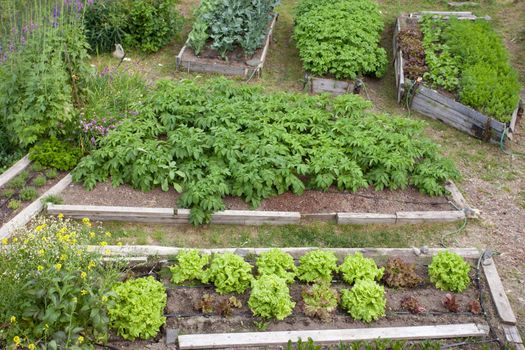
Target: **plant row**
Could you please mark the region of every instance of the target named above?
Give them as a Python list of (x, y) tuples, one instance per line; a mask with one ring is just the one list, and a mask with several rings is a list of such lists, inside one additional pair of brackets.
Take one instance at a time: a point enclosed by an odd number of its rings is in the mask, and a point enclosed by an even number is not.
[(387, 59), (385, 50), (379, 46), (380, 37), (384, 26), (383, 19), (376, 2), (372, 0), (301, 0), (297, 8), (293, 35), (305, 70), (316, 75), (330, 75), (338, 79), (343, 78), (353, 79), (366, 75), (379, 77), (383, 76), (386, 70)]
[(510, 64), (508, 54), (501, 38), (494, 30), (489, 21), (483, 20), (470, 21), (453, 18), (447, 20), (437, 17), (425, 16), (420, 24), (423, 35), (422, 43), (425, 51), (425, 60), (429, 70), (423, 74), (423, 78), (435, 86), (457, 94), (459, 101), (476, 109), (481, 112), (502, 122), (510, 122), (513, 111), (517, 108), (520, 96), (520, 87), (517, 73)]
[(196, 18), (188, 38), (188, 44), (198, 56), (210, 41), (210, 48), (217, 51), (223, 59), (226, 59), (227, 54), (239, 47), (243, 50), (245, 56), (251, 56), (263, 43), (268, 30), (268, 24), (273, 14), (273, 10), (279, 1), (275, 0), (255, 0), (251, 1), (237, 0), (222, 1), (212, 0), (203, 0), (196, 12)]
[(326, 190), (332, 186), (350, 191), (373, 186), (376, 190), (405, 188), (410, 185), (429, 195), (444, 194), (444, 181), (459, 176), (453, 163), (439, 154), (439, 147), (423, 135), (423, 122), (369, 112), (370, 103), (357, 96), (348, 95), (333, 97), (280, 92), (266, 93), (256, 86), (243, 86), (219, 77), (202, 84), (196, 81), (160, 81), (139, 110), (139, 115), (132, 120), (127, 120), (101, 140), (100, 147), (82, 160), (73, 173), (74, 181), (83, 181), (86, 188), (92, 189), (97, 183), (111, 178), (114, 186), (126, 183), (144, 191), (160, 186), (165, 192), (171, 187), (182, 193), (178, 203), (180, 207), (191, 208), (191, 222), (197, 224), (209, 221), (213, 212), (224, 209), (223, 197), (228, 195), (239, 196), (256, 208), (264, 198), (290, 191), (300, 195), (306, 187)]

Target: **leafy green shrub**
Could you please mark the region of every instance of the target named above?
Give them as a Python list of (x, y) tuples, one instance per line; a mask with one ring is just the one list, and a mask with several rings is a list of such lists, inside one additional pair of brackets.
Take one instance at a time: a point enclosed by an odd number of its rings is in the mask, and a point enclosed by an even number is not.
[(7, 186), (10, 188), (15, 189), (22, 189), (25, 185), (29, 175), (28, 171), (22, 171), (22, 172), (10, 181)]
[(352, 284), (359, 280), (380, 280), (383, 275), (384, 269), (382, 268), (378, 268), (374, 260), (369, 258), (365, 258), (360, 252), (356, 252), (355, 254), (346, 256), (343, 263), (339, 267), (339, 272), (341, 272), (344, 281), (350, 284)]
[(8, 188), (4, 190), (3, 190), (0, 195), (1, 197), (5, 198), (9, 199), (8, 198), (12, 197), (15, 193), (14, 189)]
[(248, 304), (250, 308), (255, 316), (260, 316), (264, 318), (270, 318), (274, 317), (278, 320), (282, 320), (292, 313), (295, 303), (291, 299), (286, 280), (274, 275), (263, 275), (252, 282), (252, 288)]
[(62, 204), (64, 203), (64, 199), (61, 197), (57, 195), (48, 195), (42, 199), (42, 203), (45, 204), (51, 203), (54, 204)]
[(258, 0), (250, 1), (236, 0), (226, 1), (204, 0), (201, 3), (197, 11), (195, 21), (192, 30), (189, 35), (188, 45), (196, 52), (197, 56), (205, 45), (207, 40), (210, 39), (212, 43), (211, 48), (218, 51), (222, 58), (226, 58), (226, 54), (232, 51), (237, 47), (242, 47), (246, 57), (252, 55), (263, 43), (268, 29), (268, 25), (272, 12), (278, 1), (274, 0)]
[(297, 275), (299, 280), (307, 282), (328, 281), (332, 281), (332, 273), (337, 270), (337, 258), (334, 253), (327, 251), (316, 250), (307, 253), (301, 257)]
[(31, 201), (35, 200), (38, 196), (38, 194), (37, 190), (33, 187), (24, 187), (20, 192), (19, 196), (22, 201)]
[(38, 162), (33, 162), (31, 165), (31, 170), (34, 172), (40, 172), (46, 169), (45, 168), (45, 167)]
[(7, 132), (4, 125), (0, 121), (0, 174), (7, 170), (11, 166), (23, 156), (23, 149), (18, 148), (16, 143), (9, 139)]
[(125, 282), (116, 284), (111, 290), (116, 294), (112, 298), (114, 304), (108, 308), (108, 312), (111, 328), (115, 329), (118, 335), (127, 340), (135, 340), (136, 338), (145, 339), (153, 338), (158, 332), (160, 327), (165, 323), (166, 319), (163, 314), (167, 301), (166, 291), (162, 283), (155, 280), (151, 275), (145, 278), (132, 279)]
[(393, 288), (406, 287), (415, 287), (422, 282), (422, 278), (417, 275), (414, 264), (410, 264), (406, 262), (399, 258), (390, 258), (387, 262), (384, 273), (383, 280), (385, 284), (389, 287)]
[(216, 290), (219, 294), (232, 293), (242, 293), (249, 288), (253, 279), (252, 272), (252, 266), (241, 257), (232, 253), (225, 253), (223, 254), (217, 254), (213, 256), (210, 266), (206, 272), (202, 282), (206, 283), (210, 282), (215, 285)]
[[(93, 244), (88, 233), (95, 229), (76, 222), (46, 218), (39, 218), (33, 226), (24, 228), (9, 240), (5, 239), (0, 244), (0, 283), (2, 287), (0, 291), (0, 325), (0, 344), (7, 349), (33, 349), (42, 347), (60, 349), (85, 349), (93, 347), (94, 342), (105, 342), (108, 337), (108, 326), (107, 307), (111, 305), (111, 286), (119, 279), (121, 264), (104, 262), (101, 254), (87, 250), (88, 244)], [(15, 346), (15, 336), (22, 341), (19, 346)]]
[(37, 187), (41, 187), (45, 185), (47, 181), (46, 177), (44, 175), (40, 175), (33, 179), (32, 184)]
[(320, 1), (304, 0), (299, 3), (298, 13), (295, 19), (294, 37), (305, 70), (317, 75), (332, 75), (338, 78), (346, 78), (353, 79), (362, 75), (373, 75), (379, 77), (383, 76), (386, 70), (387, 59), (385, 50), (379, 46), (380, 39), (384, 24), (379, 8), (376, 2), (369, 0), (352, 0)]
[(14, 211), (20, 208), (21, 204), (20, 200), (12, 199), (8, 202), (7, 207), (10, 209)]
[(58, 175), (58, 171), (56, 169), (52, 168), (53, 169), (49, 169), (45, 172), (45, 176), (49, 179), (55, 179)]
[(120, 126), (101, 140), (98, 148), (82, 160), (73, 173), (74, 181), (83, 181), (86, 188), (91, 189), (99, 182), (111, 179), (114, 187), (125, 183), (145, 192), (157, 186), (166, 192), (171, 186), (181, 193), (177, 206), (191, 209), (190, 221), (194, 224), (208, 223), (213, 212), (224, 209), (223, 196), (239, 196), (256, 208), (263, 199), (288, 191), (299, 194), (307, 187), (327, 190), (331, 185), (350, 192), (373, 185), (377, 190), (405, 188), (410, 185), (417, 187), (421, 192), (432, 195), (444, 194), (444, 181), (460, 176), (452, 162), (440, 155), (440, 148), (423, 134), (424, 122), (375, 114), (366, 110), (372, 105), (358, 96), (347, 94), (333, 98), (283, 92), (263, 93), (259, 86), (242, 86), (223, 78), (208, 80), (202, 84), (188, 80), (179, 82), (159, 81), (155, 92), (149, 95), (136, 118), (124, 120)]
[(170, 266), (170, 270), (172, 274), (171, 281), (176, 284), (184, 281), (191, 280), (197, 280), (202, 281), (205, 275), (204, 268), (209, 262), (209, 255), (201, 255), (198, 250), (194, 249), (190, 250), (185, 250), (178, 253), (177, 257), (178, 265)]
[(293, 283), (297, 270), (293, 258), (290, 254), (286, 253), (281, 250), (277, 249), (271, 249), (271, 250), (260, 254), (256, 261), (257, 270), (260, 276), (265, 275), (274, 275), (278, 277), (282, 278), (288, 282), (286, 283)]
[(29, 154), (29, 159), (45, 166), (55, 168), (64, 171), (68, 171), (75, 167), (82, 155), (81, 150), (77, 147), (72, 146), (55, 139), (49, 139), (31, 148)]
[(350, 290), (344, 288), (341, 292), (341, 305), (354, 319), (366, 322), (370, 322), (379, 318), (385, 315), (386, 300), (384, 294), (384, 287), (381, 286), (374, 281), (364, 279), (366, 280), (358, 280)]
[(304, 305), (304, 313), (310, 317), (317, 317), (324, 321), (328, 321), (331, 316), (335, 313), (339, 300), (339, 295), (336, 289), (330, 287), (330, 283), (316, 283), (303, 289), (302, 294)]
[(428, 270), (431, 282), (440, 290), (456, 292), (462, 292), (467, 288), (470, 282), (469, 273), (470, 269), (470, 265), (460, 256), (458, 254), (447, 251), (442, 251), (433, 257), (431, 263), (428, 267)]
[(104, 1), (95, 1), (90, 5), (86, 7), (84, 14), (84, 25), (86, 29), (86, 37), (90, 47), (90, 51), (98, 53), (106, 52), (110, 52), (115, 49), (115, 44), (122, 44), (127, 23), (127, 14), (125, 6), (126, 2), (119, 0), (106, 0)]

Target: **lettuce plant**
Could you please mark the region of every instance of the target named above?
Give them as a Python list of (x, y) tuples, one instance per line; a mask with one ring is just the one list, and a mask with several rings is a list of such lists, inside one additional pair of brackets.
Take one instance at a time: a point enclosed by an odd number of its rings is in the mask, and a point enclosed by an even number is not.
[(201, 281), (204, 277), (204, 268), (209, 262), (209, 255), (201, 255), (198, 250), (194, 249), (190, 250), (186, 250), (182, 251), (177, 255), (178, 265), (171, 266), (170, 269), (172, 276), (171, 281), (176, 284), (184, 281), (191, 280), (197, 280)]
[(237, 293), (242, 293), (249, 288), (253, 279), (252, 272), (252, 266), (241, 257), (232, 253), (215, 254), (209, 268), (206, 272), (202, 282), (210, 282), (214, 284), (217, 292), (221, 294), (236, 292)]
[(293, 257), (289, 254), (282, 251), (278, 249), (271, 249), (270, 251), (260, 254), (256, 262), (257, 269), (259, 275), (275, 275), (286, 280), (288, 284), (289, 283), (293, 283), (295, 276), (297, 272), (297, 268), (295, 265)]
[(369, 322), (376, 320), (385, 315), (386, 300), (383, 286), (381, 286), (374, 281), (365, 279), (365, 280), (357, 280), (352, 289), (343, 289), (341, 292), (341, 305), (354, 319)]
[(355, 254), (346, 256), (343, 263), (339, 266), (339, 270), (342, 274), (343, 280), (348, 283), (351, 284), (357, 281), (366, 279), (371, 280), (380, 280), (383, 275), (384, 268), (378, 268), (374, 260), (369, 258), (365, 258), (360, 252), (356, 252)]
[(433, 257), (428, 269), (430, 280), (437, 288), (444, 291), (461, 292), (465, 290), (468, 287), (470, 280), (469, 276), (470, 266), (462, 257), (457, 254), (447, 251), (442, 251)]
[(304, 305), (304, 312), (307, 316), (319, 318), (324, 321), (327, 321), (336, 310), (339, 300), (339, 295), (336, 289), (330, 287), (330, 283), (322, 282), (324, 283), (317, 283), (303, 289), (302, 294)]
[(274, 317), (279, 320), (282, 320), (291, 314), (296, 303), (292, 301), (290, 295), (286, 280), (275, 275), (263, 275), (258, 279), (253, 281), (252, 285), (252, 289), (248, 303), (249, 306), (255, 316), (260, 316), (264, 318), (270, 318)]
[(337, 270), (337, 258), (334, 253), (326, 251), (316, 250), (307, 253), (300, 258), (300, 264), (298, 270), (298, 277), (301, 281), (310, 282), (321, 281), (319, 280), (332, 281), (332, 273)]
[(383, 279), (384, 283), (389, 287), (397, 288), (400, 287), (415, 287), (423, 281), (416, 273), (414, 264), (410, 264), (406, 262), (399, 258), (390, 258), (387, 263), (384, 274)]

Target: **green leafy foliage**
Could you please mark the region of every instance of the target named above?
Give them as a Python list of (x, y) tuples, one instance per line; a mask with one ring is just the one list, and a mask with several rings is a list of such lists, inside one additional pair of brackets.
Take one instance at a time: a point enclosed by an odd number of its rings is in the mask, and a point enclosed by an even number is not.
[(45, 172), (45, 176), (49, 179), (55, 179), (58, 175), (58, 171), (56, 169), (52, 168), (53, 169), (49, 169)]
[(48, 195), (42, 199), (42, 203), (45, 204), (51, 203), (54, 204), (62, 204), (64, 203), (64, 199), (60, 196), (56, 195)]
[(90, 46), (90, 51), (95, 53), (110, 52), (115, 49), (115, 44), (121, 44), (125, 35), (125, 31), (127, 24), (127, 20), (126, 1), (118, 0), (107, 0), (103, 1), (95, 1), (90, 5), (86, 7), (84, 14), (84, 25), (86, 29), (86, 34), (87, 40)]
[(153, 338), (158, 332), (160, 327), (165, 323), (166, 319), (163, 315), (167, 300), (166, 291), (163, 285), (151, 276), (144, 278), (131, 279), (125, 282), (116, 284), (112, 289), (115, 295), (112, 299), (114, 303), (108, 310), (111, 328), (115, 329), (118, 335), (127, 340), (135, 340), (136, 338), (145, 339)]
[(410, 264), (406, 262), (399, 258), (390, 258), (387, 262), (384, 273), (383, 278), (384, 283), (389, 287), (394, 288), (402, 288), (406, 287), (410, 288), (415, 287), (422, 282), (422, 278), (418, 276), (415, 270), (415, 264)]
[(255, 316), (260, 316), (264, 318), (275, 318), (278, 320), (282, 320), (292, 313), (295, 303), (291, 299), (286, 280), (274, 275), (263, 275), (252, 282), (252, 288), (248, 304), (250, 308)]
[(19, 174), (8, 183), (7, 186), (12, 189), (17, 189), (21, 190), (25, 185), (29, 175), (28, 171), (23, 171)]
[(379, 280), (382, 278), (384, 270), (383, 268), (378, 268), (374, 260), (370, 258), (366, 258), (359, 252), (354, 253), (356, 254), (346, 256), (343, 262), (339, 267), (339, 272), (341, 272), (344, 281), (350, 284), (352, 284), (360, 280)]
[(260, 276), (265, 275), (274, 275), (278, 277), (282, 278), (289, 283), (293, 283), (297, 270), (293, 258), (290, 254), (286, 253), (281, 250), (277, 249), (271, 249), (270, 251), (262, 253), (257, 257), (256, 264), (258, 273)]
[(303, 288), (302, 295), (304, 306), (304, 312), (307, 316), (319, 318), (324, 321), (328, 321), (335, 312), (339, 301), (339, 295), (336, 289), (330, 287), (330, 283), (323, 282), (321, 283), (317, 283), (307, 287)]
[(337, 258), (334, 253), (327, 251), (315, 250), (304, 254), (306, 255), (301, 256), (297, 275), (299, 280), (307, 282), (318, 282), (322, 281), (331, 282), (333, 272), (337, 271)]
[(362, 75), (373, 75), (380, 78), (385, 73), (387, 61), (386, 52), (379, 44), (384, 24), (376, 2), (369, 0), (338, 0), (334, 1), (302, 0), (299, 4), (294, 29), (294, 38), (305, 70), (317, 75), (332, 75), (338, 78), (346, 78), (353, 79)]
[(470, 269), (470, 265), (460, 256), (458, 254), (447, 251), (443, 251), (434, 256), (431, 263), (428, 268), (430, 280), (438, 289), (446, 291), (461, 292), (467, 288), (470, 282), (469, 273)]
[(226, 58), (226, 54), (238, 47), (242, 48), (246, 56), (250, 56), (263, 44), (268, 28), (268, 24), (271, 18), (272, 12), (278, 1), (274, 0), (255, 0), (251, 1), (237, 0), (230, 0), (226, 1), (216, 0), (205, 0), (201, 2), (196, 14), (196, 20), (190, 33), (188, 44), (195, 52), (198, 55), (206, 44), (207, 40), (211, 40), (211, 48), (215, 50), (224, 58)]
[(41, 187), (45, 185), (47, 181), (46, 177), (43, 175), (38, 175), (38, 176), (34, 178), (32, 182), (34, 186), (39, 187)]
[(11, 199), (8, 203), (7, 205), (8, 209), (10, 209), (14, 211), (20, 208), (21, 207), (21, 203), (20, 201), (15, 199)]
[(384, 287), (381, 286), (374, 281), (365, 279), (366, 280), (358, 280), (350, 290), (344, 288), (341, 292), (341, 305), (354, 319), (369, 322), (376, 320), (385, 315), (386, 300), (384, 294)]
[(241, 257), (232, 253), (225, 253), (223, 254), (217, 254), (213, 256), (210, 266), (206, 272), (202, 282), (206, 283), (210, 282), (215, 285), (216, 290), (219, 294), (232, 293), (242, 293), (249, 288), (253, 279), (252, 272), (252, 266)]
[(33, 187), (25, 187), (20, 191), (19, 196), (22, 201), (31, 201), (35, 200), (38, 196), (38, 194), (37, 190)]
[(452, 162), (440, 155), (438, 146), (423, 135), (423, 122), (408, 119), (374, 114), (366, 110), (371, 104), (356, 95), (348, 94), (334, 98), (281, 92), (265, 93), (257, 86), (238, 85), (221, 77), (200, 84), (195, 81), (160, 81), (154, 93), (146, 99), (136, 118), (125, 121), (100, 141), (99, 148), (81, 161), (73, 173), (74, 181), (83, 181), (86, 188), (92, 189), (96, 183), (111, 178), (114, 186), (126, 183), (145, 192), (157, 186), (166, 191), (171, 187), (183, 192), (179, 199), (178, 206), (191, 209), (191, 223), (200, 224), (209, 221), (213, 212), (224, 209), (223, 197), (230, 195), (240, 197), (256, 208), (263, 199), (289, 191), (300, 195), (306, 187), (326, 190), (333, 186), (341, 190), (355, 191), (371, 185), (378, 189), (400, 189), (413, 185), (429, 195), (444, 194), (444, 181), (460, 176)]
[[(88, 250), (87, 245), (96, 243), (90, 240), (89, 232), (97, 229), (80, 223), (48, 218), (39, 218), (31, 225), (23, 228), (13, 237), (0, 243), (0, 283), (2, 287), (0, 291), (0, 343), (4, 349), (32, 349), (31, 343), (38, 349), (70, 349), (85, 350), (92, 349), (95, 342), (102, 343), (108, 340), (108, 323), (107, 309), (111, 304), (112, 286), (119, 278), (122, 266), (120, 263), (102, 262), (103, 255)], [(21, 340), (20, 346), (15, 346), (15, 336)]]
[(31, 148), (29, 154), (29, 159), (42, 165), (64, 171), (68, 171), (75, 167), (83, 154), (79, 148), (60, 141), (53, 138), (48, 140), (47, 140), (40, 143)]
[(204, 277), (205, 274), (204, 271), (205, 266), (209, 263), (209, 255), (201, 255), (198, 250), (193, 249), (191, 250), (184, 250), (177, 254), (177, 259), (178, 265), (170, 266), (170, 270), (172, 274), (171, 281), (174, 283), (180, 283), (184, 281), (191, 280), (197, 280), (201, 281)]

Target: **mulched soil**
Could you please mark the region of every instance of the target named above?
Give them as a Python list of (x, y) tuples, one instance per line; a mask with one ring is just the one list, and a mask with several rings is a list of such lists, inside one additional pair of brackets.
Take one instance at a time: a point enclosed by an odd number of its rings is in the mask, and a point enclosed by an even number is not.
[[(413, 188), (396, 191), (376, 191), (372, 188), (360, 190), (354, 193), (342, 192), (333, 188), (326, 192), (314, 190), (307, 190), (301, 195), (295, 195), (289, 192), (264, 200), (257, 209), (269, 211), (297, 211), (304, 213), (353, 212), (365, 212), (394, 213), (398, 211), (432, 211), (455, 210), (446, 197), (429, 197), (422, 194)], [(179, 194), (172, 189), (166, 192), (156, 189), (149, 192), (142, 192), (125, 185), (115, 188), (109, 182), (100, 183), (91, 191), (85, 190), (81, 184), (72, 184), (61, 194), (66, 204), (145, 207), (157, 207), (176, 208)], [(225, 197), (226, 209), (249, 210), (250, 206), (238, 197)]]

